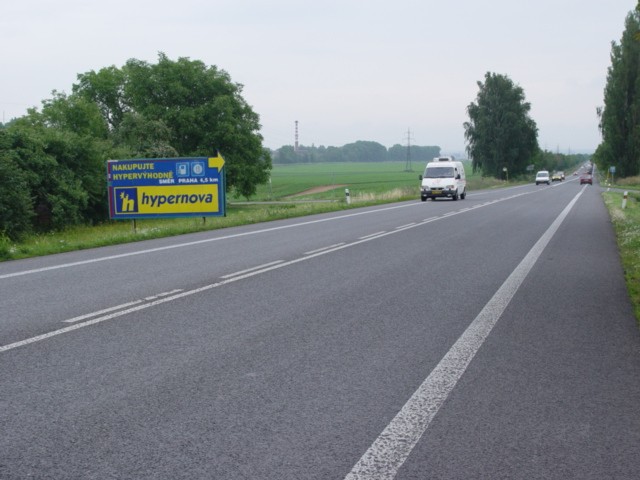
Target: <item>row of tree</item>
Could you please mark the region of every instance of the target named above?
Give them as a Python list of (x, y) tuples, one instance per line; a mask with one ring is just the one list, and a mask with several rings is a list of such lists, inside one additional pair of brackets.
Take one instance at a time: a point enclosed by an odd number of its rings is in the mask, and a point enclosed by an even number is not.
[(255, 193), (256, 187), (268, 180), (271, 167), (271, 154), (263, 145), (258, 116), (242, 98), (242, 86), (233, 82), (225, 71), (183, 57), (174, 62), (160, 52), (158, 64), (150, 64), (132, 58), (121, 68), (111, 67), (79, 75), (70, 95), (54, 92), (52, 99), (44, 101), (41, 111), (34, 109), (0, 129), (0, 234), (15, 239), (34, 230), (44, 231), (81, 223), (95, 223), (107, 220), (106, 159), (212, 156), (218, 151), (225, 157), (227, 189), (247, 197)]
[(627, 15), (623, 34), (620, 43), (612, 42), (611, 65), (608, 70), (607, 80), (604, 95), (604, 106), (597, 110), (599, 117), (602, 140), (594, 156), (597, 164), (603, 171), (615, 166), (617, 176), (624, 177), (640, 175), (640, 0), (635, 9)]
[(545, 150), (539, 152), (534, 158), (534, 163), (528, 168), (534, 175), (537, 170), (546, 170), (550, 172), (569, 172), (575, 169), (577, 166), (582, 165), (588, 162), (592, 159), (592, 154), (568, 154), (556, 153)]
[(402, 146), (397, 144), (388, 149), (379, 143), (370, 141), (358, 141), (339, 147), (328, 146), (312, 147), (301, 146), (296, 149), (290, 145), (282, 147), (273, 152), (273, 164), (280, 164), (335, 162), (366, 162), (407, 161), (426, 162), (440, 155), (440, 146)]

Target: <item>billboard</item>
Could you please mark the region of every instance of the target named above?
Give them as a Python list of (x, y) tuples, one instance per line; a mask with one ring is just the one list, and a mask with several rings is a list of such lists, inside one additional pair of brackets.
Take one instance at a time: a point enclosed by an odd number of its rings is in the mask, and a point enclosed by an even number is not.
[(215, 157), (151, 159), (107, 160), (107, 175), (110, 219), (150, 218), (195, 216), (223, 216), (225, 212), (224, 160), (219, 154)]

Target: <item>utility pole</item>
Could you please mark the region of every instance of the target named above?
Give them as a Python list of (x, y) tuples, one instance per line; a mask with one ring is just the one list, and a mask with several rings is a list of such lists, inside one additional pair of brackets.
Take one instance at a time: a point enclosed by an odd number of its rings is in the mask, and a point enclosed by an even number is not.
[(407, 138), (407, 156), (405, 166), (405, 171), (410, 172), (412, 172), (411, 159), (411, 139), (412, 141), (410, 128), (408, 128), (407, 135), (406, 140)]

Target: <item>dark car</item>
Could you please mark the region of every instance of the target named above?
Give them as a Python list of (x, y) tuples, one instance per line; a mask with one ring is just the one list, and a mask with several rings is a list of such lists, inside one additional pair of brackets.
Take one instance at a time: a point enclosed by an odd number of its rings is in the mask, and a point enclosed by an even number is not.
[(580, 181), (580, 185), (584, 184), (588, 184), (592, 185), (592, 175), (588, 173), (585, 173), (581, 175), (579, 181)]

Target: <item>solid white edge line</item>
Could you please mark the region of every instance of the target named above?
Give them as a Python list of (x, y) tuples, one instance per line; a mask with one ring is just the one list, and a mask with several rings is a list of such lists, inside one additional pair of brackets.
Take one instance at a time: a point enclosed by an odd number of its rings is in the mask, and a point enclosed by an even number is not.
[(482, 310), (394, 418), (355, 465), (344, 480), (368, 480), (393, 479), (410, 454), (484, 342), (520, 286), (543, 251), (581, 195), (585, 190), (581, 190), (567, 206), (527, 254)]
[(420, 203), (408, 203), (410, 204), (400, 205), (361, 212), (357, 212), (333, 217), (268, 228), (247, 232), (212, 238), (148, 249), (80, 261), (21, 271), (0, 275), (0, 279), (9, 278), (59, 269), (72, 267), (112, 260), (151, 253), (203, 244), (258, 234), (271, 232), (286, 229), (343, 219), (385, 211), (416, 206)]

